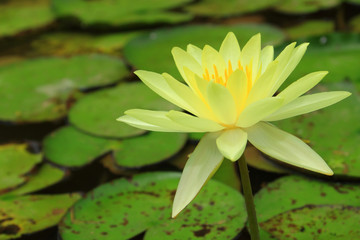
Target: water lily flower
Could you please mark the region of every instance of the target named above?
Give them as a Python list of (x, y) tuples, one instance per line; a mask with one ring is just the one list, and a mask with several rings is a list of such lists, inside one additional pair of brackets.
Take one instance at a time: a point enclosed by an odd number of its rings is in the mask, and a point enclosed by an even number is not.
[(347, 97), (350, 93), (342, 91), (325, 92), (301, 96), (316, 85), (328, 73), (325, 71), (313, 72), (294, 82), (282, 91), (275, 95), (279, 88), (298, 64), (307, 49), (308, 42), (295, 47), (296, 43), (289, 44), (274, 60), (274, 50), (272, 45), (261, 48), (261, 39), (260, 34), (253, 36), (241, 50), (234, 33), (229, 32), (218, 51), (207, 45), (202, 49), (190, 44), (186, 51), (175, 46), (171, 51), (177, 67), (186, 84), (182, 83), (166, 73), (161, 74), (141, 70), (134, 72), (148, 87), (165, 99), (187, 111), (155, 111), (139, 109), (132, 109), (125, 112), (118, 120), (135, 127), (151, 131), (172, 132), (206, 132), (194, 151), (190, 156), (183, 171), (174, 200), (172, 216), (174, 217), (192, 201), (204, 185), (218, 169), (224, 158), (235, 161), (241, 157), (248, 141), (262, 152), (276, 159), (295, 166), (328, 175), (333, 175), (332, 171), (321, 157), (300, 139), (275, 127), (271, 122), (311, 112), (333, 104)]

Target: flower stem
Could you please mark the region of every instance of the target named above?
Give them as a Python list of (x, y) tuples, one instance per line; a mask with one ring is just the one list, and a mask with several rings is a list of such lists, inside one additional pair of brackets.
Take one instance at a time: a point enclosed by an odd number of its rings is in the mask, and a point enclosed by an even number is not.
[(239, 168), (240, 172), (241, 182), (243, 189), (248, 217), (251, 239), (254, 240), (260, 240), (259, 232), (256, 214), (255, 208), (252, 191), (251, 186), (248, 169), (245, 159), (244, 155), (242, 155), (238, 161)]

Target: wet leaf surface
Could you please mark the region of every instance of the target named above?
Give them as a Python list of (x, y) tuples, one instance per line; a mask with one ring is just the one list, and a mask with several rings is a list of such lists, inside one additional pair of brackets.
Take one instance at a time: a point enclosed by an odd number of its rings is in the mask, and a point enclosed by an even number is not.
[(95, 1), (79, 0), (52, 0), (53, 8), (56, 15), (60, 17), (75, 17), (81, 20), (82, 24), (103, 24), (124, 26), (128, 24), (132, 24), (164, 22), (180, 22), (192, 19), (190, 15), (170, 12), (167, 12), (166, 9), (174, 8), (190, 1), (188, 0), (173, 0), (175, 1), (157, 0), (154, 1), (138, 0), (135, 5), (131, 0), (99, 0)]
[(26, 150), (27, 146), (26, 144), (9, 144), (7, 145), (2, 145), (0, 148), (0, 193), (9, 191), (10, 189), (14, 188), (23, 183), (27, 180), (26, 174), (32, 170), (36, 165), (42, 161), (42, 154), (31, 154)]
[(138, 129), (116, 120), (118, 118), (123, 115), (126, 110), (136, 108), (156, 110), (168, 110), (173, 109), (176, 107), (160, 97), (141, 82), (134, 83), (127, 83), (121, 84), (116, 87), (95, 92), (84, 97), (73, 106), (69, 114), (69, 121), (81, 130), (97, 136), (117, 138), (128, 137), (143, 134), (145, 130)]
[[(128, 239), (146, 230), (145, 239), (233, 239), (241, 230), (246, 219), (246, 213), (240, 193), (218, 182), (210, 180), (194, 201), (190, 204), (188, 208), (175, 219), (171, 219), (171, 205), (180, 175), (179, 173), (157, 172), (138, 175), (129, 179), (121, 179), (101, 186), (92, 191), (83, 199), (76, 203), (60, 225), (60, 233), (63, 240), (69, 240), (74, 239), (78, 240), (94, 238), (99, 239)], [(228, 201), (222, 201), (225, 196)]]
[(353, 84), (346, 82), (342, 83), (337, 83), (318, 85), (314, 92), (335, 90), (348, 91), (352, 93), (350, 97), (330, 107), (309, 114), (280, 121), (274, 123), (282, 129), (299, 137), (309, 144), (327, 163), (336, 175), (360, 178), (360, 150), (358, 147), (360, 140), (360, 97)]
[[(318, 215), (317, 208), (313, 213), (311, 208), (305, 206), (312, 205), (318, 206), (321, 205), (331, 205), (330, 212), (332, 212), (332, 208), (336, 210), (338, 205), (349, 206), (354, 207), (355, 213), (358, 212), (358, 207), (360, 207), (360, 186), (357, 184), (333, 183), (297, 176), (287, 176), (279, 179), (267, 185), (255, 195), (255, 203), (257, 211), (258, 220), (261, 227), (263, 224), (267, 227), (261, 228), (261, 239), (271, 239), (271, 230), (266, 226), (267, 222), (276, 221), (280, 218), (282, 219), (293, 211), (300, 208), (305, 208), (302, 213), (308, 213), (307, 215), (298, 213), (299, 218), (287, 218), (283, 220), (287, 223), (286, 227), (282, 229), (281, 238), (275, 239), (291, 239), (296, 238), (297, 234), (301, 234), (301, 230), (290, 232), (293, 225), (302, 224), (309, 224), (314, 219), (310, 217)], [(343, 231), (354, 230), (351, 223), (358, 221), (358, 217), (353, 214), (347, 220), (349, 228)], [(317, 223), (323, 223), (322, 231), (327, 232), (333, 232), (334, 226), (330, 224), (325, 224), (326, 221)], [(310, 239), (305, 237), (297, 239)], [(340, 224), (340, 222), (337, 223), (333, 222), (333, 224)], [(340, 238), (331, 238), (335, 240)], [(282, 217), (278, 215), (283, 214)]]
[(103, 55), (80, 55), (69, 58), (41, 58), (14, 63), (9, 65), (0, 66), (0, 93), (2, 100), (0, 103), (0, 120), (7, 121), (12, 121), (20, 123), (27, 122), (37, 122), (53, 120), (63, 117), (67, 114), (67, 105), (71, 103), (71, 99), (76, 97), (76, 90), (91, 88), (107, 85), (120, 80), (127, 75), (127, 70), (123, 62), (119, 59)]
[(50, 161), (62, 166), (73, 167), (80, 167), (85, 165), (100, 157), (106, 153), (112, 152), (113, 159), (117, 167), (130, 168), (138, 168), (159, 163), (169, 158), (181, 150), (186, 142), (187, 138), (187, 134), (177, 133), (165, 133), (153, 132), (140, 136), (118, 140), (109, 139), (92, 136), (80, 131), (73, 127), (69, 126), (60, 129), (47, 137), (44, 141), (44, 154)]
[(280, 214), (261, 224), (261, 227), (269, 232), (279, 240), (296, 239), (317, 239), (319, 240), (356, 239), (360, 238), (360, 231), (358, 227), (360, 223), (360, 207), (356, 207), (340, 205), (306, 205), (306, 206), (286, 212)]
[(284, 0), (286, 1), (281, 1), (281, 4), (277, 4), (275, 8), (277, 11), (289, 14), (299, 14), (312, 13), (317, 11), (334, 7), (340, 4), (342, 2), (339, 0), (311, 0), (313, 1), (305, 0), (296, 0), (298, 1), (290, 0)]
[(67, 211), (81, 196), (77, 194), (63, 194), (59, 195), (35, 195), (25, 196), (3, 200), (0, 200), (0, 240), (14, 239), (24, 234), (27, 234), (39, 231), (57, 224)]
[(318, 36), (331, 33), (335, 30), (335, 26), (333, 22), (329, 21), (321, 20), (311, 20), (306, 22), (305, 22), (287, 29), (285, 30), (290, 39), (296, 40), (297, 39), (302, 38), (306, 38), (314, 36)]
[(6, 36), (10, 36), (24, 31), (41, 28), (46, 26), (52, 23), (55, 19), (55, 18), (50, 8), (50, 0), (34, 0), (30, 1), (20, 0), (12, 0), (8, 1), (0, 1), (0, 37)]
[(60, 181), (65, 177), (66, 173), (66, 171), (60, 169), (49, 164), (44, 164), (36, 173), (30, 176), (29, 177), (26, 183), (15, 189), (2, 195), (0, 195), (0, 199), (4, 199), (16, 196), (18, 196), (26, 194), (37, 191), (52, 185)]
[(236, 34), (241, 46), (253, 35), (259, 32), (262, 34), (262, 38), (263, 44), (276, 44), (281, 43), (284, 39), (284, 35), (282, 31), (278, 29), (268, 25), (242, 24), (236, 25), (201, 25), (185, 26), (169, 29), (162, 29), (148, 33), (133, 39), (124, 48), (124, 56), (136, 69), (140, 69), (152, 71), (159, 73), (166, 72), (180, 80), (180, 75), (173, 60), (171, 53), (171, 49), (175, 46), (185, 49), (188, 44), (190, 43), (202, 48), (206, 44), (214, 47), (218, 49), (225, 35), (230, 31), (232, 31)]

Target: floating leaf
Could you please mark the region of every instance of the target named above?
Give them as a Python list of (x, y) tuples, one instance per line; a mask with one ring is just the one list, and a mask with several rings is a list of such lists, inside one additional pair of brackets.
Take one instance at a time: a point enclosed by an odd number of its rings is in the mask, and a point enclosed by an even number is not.
[(203, 16), (216, 17), (220, 17), (234, 15), (238, 15), (257, 11), (265, 9), (274, 5), (279, 0), (262, 1), (264, 0), (241, 0), (243, 1), (233, 0), (227, 1), (225, 2), (221, 0), (202, 0), (204, 1), (199, 1), (193, 4), (186, 7), (186, 10), (194, 14)]
[(45, 27), (54, 21), (54, 16), (50, 8), (49, 0), (35, 0), (31, 1), (17, 0), (6, 1), (0, 2), (0, 37), (13, 35), (28, 30)]
[(110, 34), (95, 36), (87, 34), (73, 33), (66, 33), (63, 32), (59, 33), (54, 33), (45, 35), (39, 38), (34, 40), (31, 44), (35, 51), (41, 54), (45, 54), (61, 56), (76, 55), (74, 54), (94, 52), (110, 53), (112, 54), (116, 52), (116, 50), (120, 49), (131, 39), (136, 36), (140, 34), (140, 32), (131, 32)]
[(82, 132), (70, 126), (62, 128), (48, 136), (44, 141), (44, 154), (50, 161), (62, 166), (73, 167), (79, 167), (89, 163), (95, 159), (103, 155), (108, 152), (112, 151), (116, 165), (121, 167), (130, 168), (135, 168), (158, 163), (169, 158), (181, 150), (185, 143), (187, 138), (185, 134), (177, 133), (167, 133), (151, 132), (145, 135), (121, 140), (114, 140), (92, 136)]
[(33, 169), (35, 165), (41, 162), (42, 158), (41, 154), (33, 154), (29, 153), (26, 149), (27, 146), (24, 144), (17, 144), (19, 145), (12, 144), (7, 145), (2, 145), (0, 148), (0, 193), (5, 192), (25, 182), (26, 178), (24, 175)]
[(139, 175), (129, 179), (121, 179), (98, 187), (85, 198), (76, 203), (71, 211), (65, 217), (60, 226), (60, 233), (63, 240), (80, 240), (94, 238), (99, 240), (104, 239), (113, 240), (128, 239), (146, 230), (144, 239), (148, 240), (169, 239), (233, 239), (242, 229), (246, 220), (246, 213), (243, 199), (239, 192), (214, 180), (210, 180), (192, 203), (175, 219), (171, 219), (171, 206), (175, 191), (180, 177), (179, 173), (156, 172)]
[(249, 24), (245, 25), (203, 25), (185, 26), (169, 29), (163, 29), (151, 32), (133, 39), (124, 48), (124, 55), (128, 61), (138, 69), (142, 69), (160, 73), (167, 72), (180, 80), (180, 74), (179, 74), (175, 64), (168, 64), (174, 62), (171, 53), (171, 49), (176, 46), (186, 49), (186, 46), (190, 43), (202, 47), (206, 44), (220, 47), (220, 44), (224, 37), (229, 31), (233, 31), (237, 36), (239, 41), (242, 46), (251, 36), (259, 32), (262, 34), (262, 39), (264, 44), (273, 44), (280, 43), (284, 40), (284, 35), (279, 29), (266, 25), (259, 25)]
[(313, 36), (318, 36), (320, 35), (332, 33), (334, 31), (335, 27), (334, 23), (330, 21), (320, 20), (310, 20), (295, 26), (288, 28), (285, 30), (290, 39), (297, 40), (295, 39), (303, 38), (307, 38)]
[(167, 110), (174, 109), (175, 106), (164, 100), (142, 83), (138, 82), (135, 83), (129, 83), (121, 84), (115, 88), (102, 90), (87, 95), (77, 102), (70, 111), (69, 118), (70, 122), (80, 129), (91, 134), (103, 137), (110, 137), (117, 138), (133, 136), (142, 134), (146, 131), (133, 127), (115, 120), (122, 115), (126, 110), (134, 108), (140, 108), (156, 110)]
[[(296, 176), (287, 176), (279, 179), (267, 185), (255, 195), (255, 202), (262, 240), (272, 239), (272, 230), (267, 226), (277, 220), (279, 224), (288, 223), (283, 227), (281, 232), (274, 229), (276, 235), (276, 239), (291, 239), (301, 234), (302, 228), (293, 228), (301, 223), (305, 230), (305, 235), (309, 231), (310, 233), (318, 230), (312, 221), (311, 216), (319, 220), (318, 224), (322, 224), (321, 231), (327, 233), (337, 231), (333, 224), (339, 225), (340, 221), (335, 221), (327, 225), (328, 220), (324, 219), (320, 223), (320, 217), (324, 213), (320, 206), (329, 205), (329, 209), (324, 209), (325, 214), (338, 211), (339, 205), (345, 206), (349, 206), (353, 214), (347, 218), (343, 219), (345, 224), (341, 228), (345, 227), (340, 233), (352, 230), (355, 234), (357, 228), (352, 228), (358, 219), (355, 215), (358, 211), (360, 195), (360, 186), (355, 184), (328, 183), (323, 181)], [(301, 212), (291, 219), (283, 218), (297, 211)], [(327, 234), (318, 239), (340, 239), (338, 235), (326, 238)], [(303, 235), (305, 237), (297, 239), (313, 239), (312, 237), (308, 238)], [(345, 211), (343, 216), (348, 215)], [(312, 208), (309, 205), (317, 207)], [(315, 229), (311, 227), (313, 225)]]
[(311, 0), (311, 2), (308, 1), (310, 0), (284, 0), (286, 1), (281, 1), (281, 4), (277, 4), (275, 7), (276, 10), (284, 13), (291, 14), (301, 14), (312, 13), (317, 11), (334, 7), (341, 3), (341, 0)]
[(349, 177), (360, 177), (360, 150), (358, 146), (360, 141), (360, 97), (358, 93), (354, 88), (353, 84), (346, 82), (341, 83), (335, 83), (324, 85), (319, 85), (316, 90), (324, 91), (335, 90), (352, 92), (352, 95), (346, 99), (334, 105), (323, 110), (297, 117), (280, 121), (275, 123), (280, 128), (299, 137), (308, 143), (316, 152), (320, 154), (336, 175), (343, 175)]
[[(290, 76), (290, 79), (286, 81), (284, 87), (289, 84), (292, 80), (296, 80), (311, 72), (328, 70), (329, 73), (322, 82), (336, 82), (341, 81), (347, 78), (354, 82), (360, 90), (360, 69), (355, 63), (360, 57), (360, 34), (351, 34), (335, 33), (330, 35), (319, 37), (315, 37), (306, 40), (311, 43), (310, 44), (306, 53), (303, 58)], [(281, 50), (283, 47), (279, 47)]]
[(125, 26), (131, 24), (165, 22), (169, 23), (172, 22), (178, 22), (190, 20), (191, 16), (187, 14), (165, 12), (166, 9), (177, 7), (190, 1), (191, 0), (175, 0), (171, 1), (163, 0), (148, 1), (144, 0), (138, 0), (135, 5), (131, 0), (104, 0), (98, 1), (76, 0), (52, 0), (54, 11), (57, 16), (64, 17), (72, 16), (80, 19), (82, 23), (89, 25), (90, 24), (104, 24)]
[(29, 193), (34, 192), (52, 185), (58, 182), (63, 179), (65, 175), (65, 171), (53, 166), (49, 164), (45, 164), (37, 171), (35, 175), (29, 176), (29, 178), (27, 182), (23, 185), (3, 195), (0, 195), (0, 198), (4, 199), (5, 198), (22, 195)]
[(57, 224), (67, 211), (81, 196), (77, 194), (62, 194), (60, 195), (35, 195), (25, 196), (3, 200), (0, 200), (0, 240), (4, 240), (17, 238), (24, 234), (33, 233), (53, 226)]
[(328, 240), (335, 239), (333, 240), (342, 239), (358, 239), (360, 236), (359, 223), (360, 225), (360, 207), (337, 205), (324, 205), (320, 206), (308, 205), (303, 207), (285, 212), (278, 215), (261, 224), (261, 227), (269, 232), (278, 239), (289, 239), (289, 235), (296, 239), (311, 239)]
[(82, 132), (73, 127), (64, 127), (52, 133), (45, 138), (43, 144), (44, 155), (52, 162), (58, 165), (69, 167), (79, 167), (88, 164), (96, 158), (110, 151), (113, 140), (110, 140), (89, 135)]
[(36, 122), (53, 120), (64, 116), (67, 112), (67, 105), (74, 93), (75, 89), (84, 89), (107, 85), (115, 82), (127, 75), (127, 70), (124, 63), (120, 60), (116, 58), (103, 55), (81, 55), (68, 58), (44, 58), (20, 62), (0, 67), (0, 93), (2, 100), (0, 103), (0, 119), (4, 121), (27, 122)]

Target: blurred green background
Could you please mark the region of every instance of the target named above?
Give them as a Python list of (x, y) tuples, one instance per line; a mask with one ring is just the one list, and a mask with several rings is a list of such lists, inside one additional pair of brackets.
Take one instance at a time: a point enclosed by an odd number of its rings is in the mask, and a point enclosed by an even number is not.
[(321, 111), (276, 123), (283, 129), (301, 138), (320, 154), (336, 174), (327, 178), (281, 164), (259, 152), (249, 144), (245, 153), (250, 169), (261, 231), (261, 239), (327, 239), (360, 239), (360, 95), (360, 0), (352, 0), (112, 0), (0, 0), (0, 239), (44, 240), (141, 239), (151, 240), (192, 239), (250, 239), (246, 226), (246, 217), (237, 169), (231, 162), (226, 160), (214, 177), (185, 212), (176, 219), (170, 219), (171, 205), (181, 170), (201, 135), (170, 133), (149, 133), (115, 121), (126, 109), (135, 108), (167, 110), (176, 108), (143, 85), (132, 72), (137, 69), (169, 73), (180, 80), (170, 52), (175, 45), (184, 48), (190, 43), (202, 47), (207, 44), (219, 49), (222, 40), (229, 31), (235, 32), (241, 46), (254, 34), (261, 32), (263, 46), (273, 44), (277, 55), (289, 42), (311, 42), (302, 61), (283, 86), (313, 71), (326, 70), (331, 73), (312, 91), (343, 90), (353, 92), (352, 97)]

